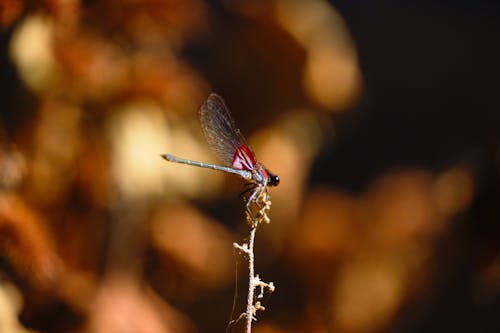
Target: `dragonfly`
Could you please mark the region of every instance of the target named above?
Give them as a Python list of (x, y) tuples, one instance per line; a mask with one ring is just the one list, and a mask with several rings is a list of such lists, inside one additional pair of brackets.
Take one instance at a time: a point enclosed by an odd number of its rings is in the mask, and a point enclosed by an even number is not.
[(211, 149), (223, 165), (219, 165), (190, 160), (175, 156), (168, 153), (161, 155), (166, 161), (180, 163), (198, 167), (207, 168), (232, 173), (238, 175), (247, 181), (250, 186), (244, 193), (251, 192), (246, 203), (247, 212), (253, 217), (250, 207), (251, 203), (257, 203), (265, 192), (267, 197), (267, 186), (277, 186), (281, 180), (278, 175), (273, 174), (258, 161), (255, 154), (236, 125), (223, 99), (215, 93), (211, 93), (200, 108), (198, 113), (201, 126), (208, 144)]

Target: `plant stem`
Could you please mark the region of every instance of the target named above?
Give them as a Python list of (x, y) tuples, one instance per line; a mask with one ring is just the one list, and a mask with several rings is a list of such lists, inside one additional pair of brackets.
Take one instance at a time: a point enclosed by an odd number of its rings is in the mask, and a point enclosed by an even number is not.
[(250, 231), (248, 247), (248, 254), (249, 276), (249, 281), (247, 298), (246, 317), (246, 333), (251, 333), (251, 328), (254, 315), (255, 311), (253, 302), (254, 300), (254, 293), (255, 289), (254, 280), (255, 280), (254, 273), (254, 242), (256, 231), (256, 227), (252, 227)]

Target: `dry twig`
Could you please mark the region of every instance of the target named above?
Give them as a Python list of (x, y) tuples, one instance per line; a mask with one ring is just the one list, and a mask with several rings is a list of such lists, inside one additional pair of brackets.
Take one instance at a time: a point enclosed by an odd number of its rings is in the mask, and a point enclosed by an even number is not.
[[(248, 256), (248, 260), (249, 278), (247, 298), (246, 311), (240, 315), (236, 321), (244, 317), (246, 318), (246, 326), (245, 333), (251, 333), (252, 320), (256, 320), (256, 313), (259, 311), (264, 311), (265, 307), (261, 305), (260, 301), (256, 300), (255, 291), (258, 287), (260, 290), (257, 299), (263, 298), (265, 290), (271, 293), (276, 289), (272, 282), (267, 283), (261, 280), (259, 276), (255, 274), (255, 267), (254, 244), (257, 227), (263, 222), (268, 223), (270, 222), (268, 215), (271, 203), (267, 187), (263, 186), (254, 190), (257, 195), (251, 197), (247, 203), (246, 216), (247, 220), (250, 225), (249, 238), (248, 243), (238, 244), (234, 242), (233, 246)], [(257, 210), (256, 214), (253, 210)]]

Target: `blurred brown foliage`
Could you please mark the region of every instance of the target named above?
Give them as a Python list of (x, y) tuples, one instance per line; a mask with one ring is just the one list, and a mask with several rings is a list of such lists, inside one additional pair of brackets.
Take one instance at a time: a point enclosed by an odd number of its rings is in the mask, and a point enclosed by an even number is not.
[[(225, 1), (178, 0), (94, 1), (62, 0), (26, 1), (0, 0), (1, 54), (0, 183), (0, 332), (220, 332), (225, 328), (233, 300), (235, 264), (243, 259), (233, 255), (232, 243), (246, 236), (238, 179), (215, 172), (165, 163), (158, 155), (167, 152), (198, 160), (215, 161), (203, 140), (196, 117), (197, 108), (212, 90), (222, 94), (262, 162), (283, 180), (272, 192), (271, 224), (263, 226), (257, 234), (257, 271), (278, 286), (275, 295), (264, 300), (267, 311), (259, 316), (254, 332), (389, 332), (412, 331), (494, 332), (499, 326), (500, 265), (499, 240), (500, 161), (497, 118), (477, 121), (500, 105), (489, 77), (464, 76), (465, 87), (448, 74), (456, 67), (470, 66), (482, 44), (473, 45), (471, 63), (450, 60), (463, 35), (445, 45), (452, 51), (430, 49), (428, 62), (417, 63), (416, 70), (409, 59), (420, 59), (421, 47), (411, 48), (420, 24), (405, 24), (404, 15), (414, 23), (405, 9), (380, 5), (371, 16), (354, 5), (343, 4), (340, 12), (325, 0)], [(441, 9), (423, 3), (415, 14), (434, 12), (423, 39), (433, 44), (433, 32), (454, 35), (441, 25)], [(461, 30), (469, 20), (489, 19), (488, 11), (463, 14), (460, 7), (453, 12), (449, 23)], [(482, 39), (487, 44), (499, 36), (476, 29), (467, 41)], [(451, 62), (449, 72), (441, 74), (440, 56)], [(475, 113), (460, 114), (464, 96)], [(239, 275), (239, 299), (246, 274)], [(440, 68), (434, 78), (420, 73), (434, 73), (432, 65)], [(452, 102), (442, 105), (442, 95)], [(486, 27), (499, 27), (487, 20)]]

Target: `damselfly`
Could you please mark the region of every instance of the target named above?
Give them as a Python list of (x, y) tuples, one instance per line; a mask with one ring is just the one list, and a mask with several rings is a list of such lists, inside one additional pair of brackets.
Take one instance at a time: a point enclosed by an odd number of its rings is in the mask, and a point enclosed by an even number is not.
[(199, 109), (199, 117), (202, 128), (209, 146), (213, 151), (224, 166), (195, 161), (177, 157), (167, 153), (161, 156), (168, 161), (223, 171), (236, 174), (248, 181), (252, 185), (250, 189), (251, 193), (247, 200), (247, 211), (252, 215), (249, 207), (252, 202), (257, 202), (263, 193), (267, 193), (267, 186), (277, 186), (279, 183), (279, 177), (268, 171), (262, 164), (258, 162), (254, 153), (237, 127), (228, 110), (222, 98), (213, 92)]

